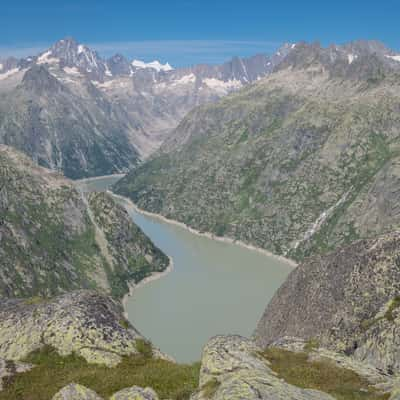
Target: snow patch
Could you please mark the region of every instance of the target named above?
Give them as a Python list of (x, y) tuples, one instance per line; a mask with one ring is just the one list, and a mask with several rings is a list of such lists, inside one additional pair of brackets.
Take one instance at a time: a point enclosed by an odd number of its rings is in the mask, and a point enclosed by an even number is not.
[(394, 60), (400, 62), (400, 55), (396, 55), (392, 56), (390, 55), (386, 55), (386, 57)]
[(36, 62), (38, 65), (43, 64), (54, 64), (59, 63), (59, 59), (54, 57), (52, 57), (52, 53), (50, 50), (40, 55)]
[(69, 75), (78, 76), (82, 76), (82, 75), (78, 69), (79, 68), (74, 67), (70, 68), (71, 67), (65, 67), (63, 68), (66, 74), (67, 73)]
[(218, 92), (219, 93), (225, 94), (233, 90), (238, 89), (242, 87), (242, 83), (238, 80), (234, 80), (224, 81), (218, 79), (212, 78), (207, 78), (202, 81), (210, 88)]
[(85, 52), (85, 47), (82, 45), (78, 45), (78, 51), (77, 49), (78, 54), (80, 54), (84, 52)]
[(192, 73), (182, 77), (179, 79), (175, 80), (172, 82), (172, 86), (180, 85), (184, 85), (188, 84), (195, 83), (196, 79), (196, 76)]
[(146, 63), (140, 60), (135, 60), (130, 64), (136, 68), (143, 69), (149, 68), (159, 71), (157, 72), (163, 71), (167, 72), (173, 70), (173, 69), (169, 63), (163, 64), (156, 60), (152, 62), (148, 63)]
[(17, 73), (18, 71), (19, 73), (19, 68), (16, 68), (12, 69), (4, 73), (0, 73), (0, 80), (3, 80)]
[(348, 54), (348, 63), (351, 64), (352, 64), (355, 59), (357, 59), (358, 56), (353, 54)]
[(113, 75), (109, 68), (107, 64), (105, 64), (105, 75), (109, 77), (112, 77)]
[(107, 90), (105, 89), (118, 88), (127, 88), (131, 87), (131, 83), (129, 81), (123, 80), (113, 79), (115, 80), (109, 80), (102, 83), (94, 80), (91, 81), (97, 88)]
[(4, 68), (3, 64), (0, 63), (0, 70), (1, 72)]
[(291, 47), (291, 49), (294, 49), (296, 46), (296, 44), (292, 44)]

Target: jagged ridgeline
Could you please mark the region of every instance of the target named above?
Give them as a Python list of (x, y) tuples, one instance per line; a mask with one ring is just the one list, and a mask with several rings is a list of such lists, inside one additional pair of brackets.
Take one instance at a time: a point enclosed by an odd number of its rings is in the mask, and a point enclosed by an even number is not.
[(9, 147), (0, 144), (0, 296), (10, 297), (51, 296), (62, 292), (80, 288), (98, 288), (119, 298), (128, 292), (128, 281), (139, 281), (153, 272), (165, 270), (169, 262), (167, 256), (154, 246), (151, 242), (133, 222), (127, 212), (106, 193), (92, 193), (86, 198), (76, 189), (73, 183), (59, 174), (37, 166), (25, 156)]
[(103, 58), (95, 51), (71, 38), (67, 38), (57, 42), (47, 50), (38, 55), (19, 59), (14, 58), (0, 59), (0, 142), (14, 147), (26, 153), (41, 165), (53, 169), (62, 170), (66, 176), (74, 179), (78, 178), (103, 175), (126, 171), (155, 150), (189, 111), (200, 104), (213, 101), (267, 74), (280, 62), (290, 49), (290, 45), (284, 45), (274, 56), (259, 55), (246, 59), (236, 57), (223, 65), (199, 65), (187, 68), (173, 69), (169, 64), (163, 65), (157, 62), (147, 64), (136, 60), (132, 62), (118, 54), (108, 59)]
[(348, 242), (392, 230), (399, 225), (400, 161), (400, 92), (399, 57), (377, 42), (357, 42), (344, 46), (333, 46), (326, 49), (317, 45), (297, 44), (269, 76), (213, 104), (197, 108), (186, 117), (163, 147), (163, 151), (135, 170), (117, 184), (115, 189), (121, 194), (130, 196), (140, 207), (183, 222), (197, 229), (233, 238), (298, 259), (317, 253), (322, 253)]

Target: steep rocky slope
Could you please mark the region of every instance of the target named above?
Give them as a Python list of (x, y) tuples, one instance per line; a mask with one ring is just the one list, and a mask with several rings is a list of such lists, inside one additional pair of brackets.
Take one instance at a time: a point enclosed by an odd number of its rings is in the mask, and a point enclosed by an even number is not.
[(24, 297), (37, 295), (48, 296), (78, 288), (99, 288), (119, 298), (128, 291), (128, 281), (139, 281), (153, 272), (164, 270), (168, 264), (168, 258), (152, 244), (139, 228), (134, 225), (127, 212), (115, 202), (109, 195), (92, 193), (87, 199), (75, 187), (73, 183), (56, 173), (37, 166), (25, 156), (9, 147), (0, 145), (0, 296), (11, 297)]
[(324, 252), (362, 237), (368, 237), (394, 229), (400, 222), (398, 208), (399, 178), (400, 92), (399, 62), (395, 61), (389, 50), (375, 43), (363, 42), (340, 47), (322, 48), (318, 45), (297, 44), (270, 76), (214, 104), (200, 107), (189, 114), (163, 146), (163, 151), (133, 171), (116, 185), (117, 192), (131, 197), (140, 207), (186, 223), (194, 228), (237, 239), (298, 259), (311, 254)]
[(70, 178), (103, 175), (126, 170), (138, 163), (139, 155), (132, 138), (140, 131), (121, 109), (111, 104), (103, 94), (89, 81), (82, 81), (79, 85), (69, 84), (57, 78), (43, 65), (36, 65), (23, 72), (19, 73), (21, 77), (12, 86), (4, 88), (0, 84), (0, 142), (14, 147), (26, 153), (42, 166), (61, 171)]
[(258, 344), (264, 347), (284, 337), (296, 337), (351, 356), (357, 360), (368, 363), (390, 374), (398, 374), (400, 370), (399, 338), (400, 320), (400, 275), (399, 260), (400, 236), (399, 231), (372, 239), (361, 240), (322, 257), (318, 256), (308, 260), (295, 269), (271, 301), (258, 325), (255, 335)]

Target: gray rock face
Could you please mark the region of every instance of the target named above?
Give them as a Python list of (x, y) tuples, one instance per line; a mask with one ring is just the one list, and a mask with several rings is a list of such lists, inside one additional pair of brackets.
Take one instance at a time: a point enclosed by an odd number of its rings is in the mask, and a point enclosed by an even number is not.
[(158, 400), (158, 397), (154, 390), (150, 388), (146, 388), (144, 389), (137, 386), (132, 387), (124, 389), (116, 393), (112, 396), (111, 396), (110, 400)]
[(93, 391), (79, 384), (72, 383), (60, 390), (57, 394), (53, 396), (52, 400), (101, 400), (103, 399)]
[[(74, 352), (86, 359), (89, 363), (104, 364), (108, 366), (113, 366), (119, 363), (123, 355), (137, 354), (136, 345), (136, 340), (144, 338), (124, 319), (122, 307), (110, 298), (91, 291), (77, 291), (57, 297), (50, 301), (38, 299), (34, 301), (18, 300), (1, 300), (0, 309), (0, 358), (8, 360), (21, 360), (33, 351), (39, 349), (45, 345), (52, 346), (61, 355), (68, 355)], [(153, 354), (159, 357), (165, 357), (155, 348)]]
[(200, 380), (200, 390), (190, 399), (195, 400), (211, 399), (216, 400), (250, 400), (254, 399), (275, 400), (334, 400), (330, 395), (314, 390), (301, 389), (286, 383), (278, 377), (269, 367), (267, 361), (257, 354), (262, 350), (249, 340), (238, 336), (219, 336), (210, 340), (203, 352)]
[(351, 245), (340, 249), (328, 255), (308, 260), (295, 269), (271, 301), (258, 325), (255, 335), (258, 344), (263, 347), (284, 336), (295, 336), (306, 340), (313, 339), (325, 347), (351, 355), (357, 360), (364, 361), (389, 373), (398, 373), (400, 369), (399, 337), (400, 317), (399, 309), (400, 280), (399, 257), (400, 234), (395, 232), (375, 239), (357, 241)]
[(69, 85), (69, 81), (58, 79), (45, 65), (35, 65), (22, 74), (21, 81), (6, 87), (0, 101), (1, 118), (0, 119), (0, 142), (14, 147), (24, 152), (41, 165), (49, 168), (63, 171), (70, 179), (96, 175), (104, 175), (127, 170), (138, 163), (140, 155), (130, 139), (141, 131), (134, 121), (130, 121), (118, 106), (113, 106), (105, 96), (88, 81), (83, 81), (78, 85)]
[[(95, 392), (81, 385), (72, 383), (60, 390), (51, 400), (103, 400)], [(137, 386), (132, 387), (124, 389), (116, 393), (110, 397), (110, 400), (158, 400), (157, 394), (150, 388), (146, 388), (144, 389)]]

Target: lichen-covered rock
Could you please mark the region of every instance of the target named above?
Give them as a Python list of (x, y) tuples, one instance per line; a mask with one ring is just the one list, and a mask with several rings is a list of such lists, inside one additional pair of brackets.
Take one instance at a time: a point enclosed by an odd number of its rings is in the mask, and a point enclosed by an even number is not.
[(116, 393), (112, 396), (111, 396), (110, 400), (158, 400), (158, 396), (154, 390), (150, 388), (146, 388), (144, 389), (140, 387), (136, 386), (133, 387), (124, 389)]
[(322, 257), (316, 257), (307, 261), (295, 269), (273, 298), (258, 325), (255, 335), (258, 344), (263, 347), (285, 336), (292, 336), (307, 340), (314, 339), (321, 345), (336, 352), (344, 352), (348, 355), (353, 355), (357, 360), (364, 361), (391, 374), (400, 372), (400, 232), (394, 232), (374, 239), (362, 240)]
[(57, 394), (53, 396), (52, 400), (104, 400), (99, 396), (93, 391), (79, 384), (71, 383), (60, 390)]
[[(89, 363), (97, 363), (112, 366), (120, 362), (121, 356), (138, 353), (135, 340), (144, 338), (123, 318), (123, 310), (119, 303), (106, 296), (101, 295), (95, 292), (82, 290), (59, 296), (50, 301), (38, 299), (34, 302), (18, 299), (19, 300), (4, 299), (0, 301), (0, 357), (9, 360), (21, 360), (33, 351), (45, 345), (53, 346), (62, 356), (73, 352), (85, 358)], [(153, 349), (153, 354), (157, 357), (163, 357), (157, 349)]]
[(400, 400), (400, 382), (398, 381), (397, 381), (395, 386), (392, 391), (389, 400)]
[(104, 193), (88, 195), (88, 200), (74, 183), (57, 173), (38, 166), (25, 156), (12, 148), (0, 144), (0, 297), (29, 297), (37, 295), (51, 297), (65, 292), (80, 289), (95, 288), (121, 299), (129, 291), (128, 282), (138, 282), (152, 273), (165, 270), (169, 263), (167, 256), (162, 253), (133, 222), (127, 211), (108, 194)]
[(13, 376), (17, 373), (20, 373), (25, 372), (31, 369), (32, 365), (29, 364), (16, 362), (0, 358), (0, 392), (3, 388), (3, 381)]
[(330, 395), (314, 390), (302, 389), (286, 383), (275, 374), (269, 366), (268, 361), (260, 356), (261, 349), (250, 340), (237, 336), (218, 336), (211, 339), (206, 346), (203, 353), (200, 377), (200, 389), (190, 400), (204, 400), (208, 399), (217, 400), (258, 400), (262, 399), (269, 400), (334, 400)]

